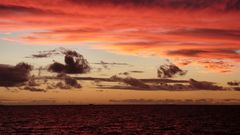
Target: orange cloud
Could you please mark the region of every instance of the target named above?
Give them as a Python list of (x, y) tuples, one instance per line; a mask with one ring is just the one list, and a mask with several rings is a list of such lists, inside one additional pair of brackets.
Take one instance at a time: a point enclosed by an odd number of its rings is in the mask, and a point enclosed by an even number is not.
[(3, 31), (18, 31), (31, 30), (37, 32), (25, 33), (13, 38), (16, 40), (27, 42), (44, 44), (59, 43), (64, 44), (73, 42), (78, 43), (89, 41), (97, 42), (102, 45), (93, 46), (96, 48), (104, 49), (115, 53), (149, 55), (157, 55), (168, 58), (177, 59), (175, 58), (190, 59), (207, 59), (212, 60), (221, 59), (235, 61), (235, 65), (239, 63), (240, 38), (240, 8), (237, 0), (203, 0), (199, 1), (181, 0), (123, 0), (83, 0), (79, 1), (75, 0), (62, 0), (40, 1), (18, 0), (1, 0), (0, 5), (0, 29)]

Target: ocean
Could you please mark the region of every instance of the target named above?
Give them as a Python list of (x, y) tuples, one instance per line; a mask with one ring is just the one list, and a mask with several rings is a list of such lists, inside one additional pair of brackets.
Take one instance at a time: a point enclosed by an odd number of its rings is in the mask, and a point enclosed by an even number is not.
[(60, 135), (64, 134), (69, 135), (107, 135), (240, 135), (240, 106), (228, 105), (72, 105), (60, 105), (50, 106), (44, 105), (46, 106), (0, 106), (0, 135), (17, 134), (22, 135), (31, 134), (35, 134), (39, 135), (44, 134), (49, 134)]

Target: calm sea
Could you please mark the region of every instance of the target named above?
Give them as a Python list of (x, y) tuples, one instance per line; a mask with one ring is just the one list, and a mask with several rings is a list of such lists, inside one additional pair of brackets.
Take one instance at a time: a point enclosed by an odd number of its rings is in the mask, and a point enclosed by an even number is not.
[(163, 135), (230, 135), (240, 135), (240, 106), (233, 106), (191, 105), (84, 105), (80, 106), (0, 106), (0, 135), (17, 134), (53, 134), (60, 135), (64, 134), (100, 135)]

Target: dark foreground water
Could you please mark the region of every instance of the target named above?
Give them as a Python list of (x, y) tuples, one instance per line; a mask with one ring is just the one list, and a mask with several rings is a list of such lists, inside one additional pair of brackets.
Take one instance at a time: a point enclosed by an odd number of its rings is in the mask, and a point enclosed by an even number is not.
[(218, 135), (229, 135), (231, 134), (240, 135), (240, 106), (178, 106), (162, 105), (140, 106), (94, 106), (84, 106), (0, 106), (0, 135), (11, 134), (64, 134), (103, 135), (116, 135), (120, 134), (133, 135), (141, 134), (158, 135), (164, 134), (165, 135), (176, 135), (180, 134), (185, 135), (190, 134), (199, 135), (197, 134), (209, 135), (213, 134)]

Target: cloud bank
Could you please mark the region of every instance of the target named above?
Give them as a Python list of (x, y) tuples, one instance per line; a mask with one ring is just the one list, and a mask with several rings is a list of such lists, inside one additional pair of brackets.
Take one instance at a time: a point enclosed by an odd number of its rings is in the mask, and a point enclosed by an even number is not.
[[(0, 5), (0, 30), (5, 31), (17, 32), (24, 30), (31, 30), (32, 32), (26, 33), (13, 37), (5, 37), (1, 40), (9, 40), (38, 44), (44, 44), (48, 45), (54, 43), (59, 43), (61, 44), (93, 42), (98, 44), (90, 47), (101, 49), (111, 52), (132, 55), (156, 55), (173, 59), (177, 58), (186, 59), (190, 58), (196, 60), (204, 59), (211, 60), (223, 59), (232, 61), (235, 67), (239, 62), (240, 30), (239, 17), (240, 13), (239, 6), (239, 0), (200, 0), (196, 1), (186, 0), (92, 0), (63, 0), (41, 1), (15, 0), (11, 1), (7, 0), (1, 0)], [(42, 53), (42, 54), (32, 56), (40, 58), (48, 57), (48, 54)]]

